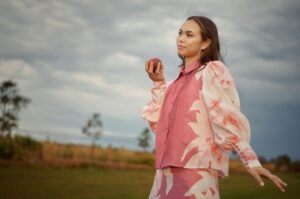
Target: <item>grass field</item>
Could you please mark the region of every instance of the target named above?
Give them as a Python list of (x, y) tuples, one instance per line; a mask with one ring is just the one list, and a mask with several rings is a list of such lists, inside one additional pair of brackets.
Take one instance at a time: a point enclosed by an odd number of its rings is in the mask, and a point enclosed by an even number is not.
[[(78, 168), (69, 169), (65, 168), (61, 169), (49, 168), (30, 168), (14, 166), (12, 167), (0, 167), (0, 198), (3, 199), (144, 199), (148, 198), (149, 191), (152, 185), (154, 174), (154, 169), (133, 170), (127, 169), (110, 170), (112, 169)], [(248, 174), (235, 174), (231, 173), (229, 179), (220, 179), (220, 194), (222, 199), (273, 199), (285, 198), (292, 199), (300, 198), (300, 174), (290, 173), (278, 173), (276, 174), (285, 180), (288, 184), (287, 192), (282, 193), (275, 188), (267, 179), (264, 187), (259, 187), (254, 179)]]

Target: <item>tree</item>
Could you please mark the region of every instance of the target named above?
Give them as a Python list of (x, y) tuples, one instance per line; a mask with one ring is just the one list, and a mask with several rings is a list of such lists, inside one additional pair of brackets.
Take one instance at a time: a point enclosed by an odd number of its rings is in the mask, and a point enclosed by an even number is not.
[(259, 162), (262, 164), (268, 163), (267, 162), (267, 161), (265, 157), (258, 155)]
[(275, 158), (273, 158), (269, 161), (275, 164), (276, 169), (281, 169), (279, 168), (284, 167), (289, 168), (291, 164), (291, 160), (289, 156), (286, 154), (282, 154), (284, 155), (280, 155)]
[(0, 136), (6, 136), (10, 137), (13, 129), (17, 128), (18, 126), (18, 113), (22, 110), (20, 109), (26, 108), (26, 107), (30, 101), (30, 99), (23, 96), (19, 94), (19, 90), (17, 88), (17, 83), (14, 82), (10, 80), (5, 80), (7, 81), (2, 82), (0, 86), (0, 109), (1, 113), (0, 118)]
[(92, 137), (92, 145), (91, 150), (92, 160), (94, 157), (94, 153), (95, 143), (97, 139), (99, 139), (102, 133), (101, 129), (102, 127), (102, 122), (100, 118), (100, 113), (93, 113), (92, 115), (87, 121), (84, 127), (82, 127), (82, 133)]
[(150, 132), (148, 128), (145, 128), (142, 132), (140, 136), (138, 138), (138, 143), (139, 141), (138, 145), (144, 149), (145, 152), (146, 150), (149, 146), (150, 134)]

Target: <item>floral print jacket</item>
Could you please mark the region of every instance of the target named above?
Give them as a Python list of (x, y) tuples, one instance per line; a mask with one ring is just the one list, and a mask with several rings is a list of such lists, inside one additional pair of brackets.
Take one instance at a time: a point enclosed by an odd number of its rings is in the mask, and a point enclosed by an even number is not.
[(153, 81), (152, 98), (143, 108), (142, 113), (142, 118), (148, 121), (150, 127), (155, 135), (155, 164), (156, 168), (161, 168), (169, 166), (188, 168), (209, 168), (218, 170), (219, 176), (223, 177), (228, 177), (229, 167), (229, 154), (230, 150), (235, 150), (239, 155), (248, 172), (251, 167), (261, 166), (256, 154), (250, 146), (250, 128), (249, 121), (240, 110), (240, 100), (234, 80), (227, 66), (220, 61), (210, 61), (205, 65), (201, 65), (198, 60), (185, 67), (181, 66), (179, 71), (179, 75), (175, 80), (167, 82), (163, 81)]

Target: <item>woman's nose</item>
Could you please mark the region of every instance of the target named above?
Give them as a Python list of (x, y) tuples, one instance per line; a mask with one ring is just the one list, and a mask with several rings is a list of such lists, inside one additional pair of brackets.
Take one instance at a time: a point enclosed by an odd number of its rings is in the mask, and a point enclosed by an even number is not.
[(184, 38), (181, 34), (179, 37), (178, 35), (178, 40), (179, 42), (183, 42), (184, 40)]

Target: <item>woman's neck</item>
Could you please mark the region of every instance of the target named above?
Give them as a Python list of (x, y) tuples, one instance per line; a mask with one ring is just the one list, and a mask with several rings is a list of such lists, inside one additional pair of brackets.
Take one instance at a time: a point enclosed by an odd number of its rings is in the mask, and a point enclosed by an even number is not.
[(186, 59), (185, 57), (185, 62), (183, 63), (185, 63), (184, 67), (187, 67), (192, 63), (198, 59), (200, 58), (196, 57), (187, 57)]

